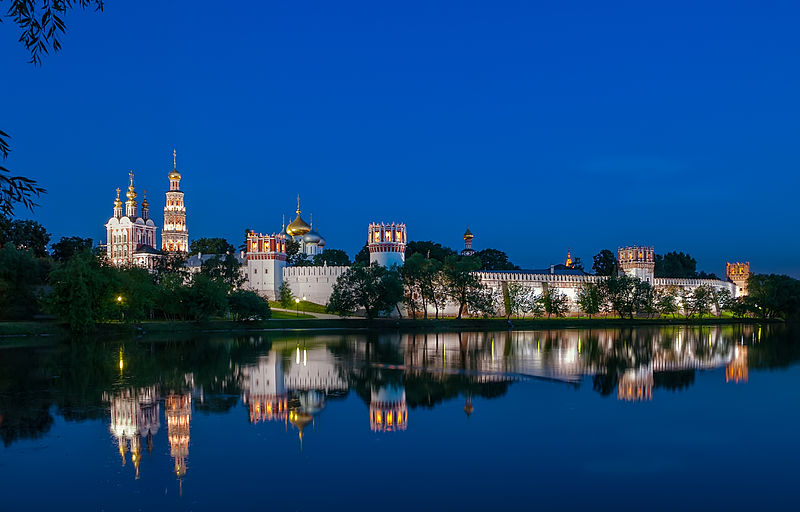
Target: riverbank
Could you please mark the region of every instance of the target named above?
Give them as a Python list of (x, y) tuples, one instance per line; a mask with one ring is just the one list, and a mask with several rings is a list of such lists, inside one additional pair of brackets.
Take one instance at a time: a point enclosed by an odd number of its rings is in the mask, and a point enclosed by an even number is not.
[[(682, 318), (638, 319), (602, 318), (556, 318), (514, 319), (510, 322), (504, 318), (476, 319), (380, 319), (348, 318), (327, 319), (313, 318), (284, 318), (253, 322), (238, 322), (223, 320), (200, 322), (176, 322), (156, 321), (133, 324), (111, 323), (98, 325), (94, 335), (159, 335), (181, 333), (240, 333), (266, 331), (289, 331), (300, 330), (333, 331), (370, 330), (378, 331), (435, 332), (518, 330), (531, 330), (573, 328), (628, 328), (646, 326), (689, 325), (724, 325), (731, 324), (774, 323), (780, 320), (745, 318)], [(23, 337), (69, 337), (69, 333), (63, 326), (55, 322), (0, 322), (0, 344), (8, 345), (12, 339)]]

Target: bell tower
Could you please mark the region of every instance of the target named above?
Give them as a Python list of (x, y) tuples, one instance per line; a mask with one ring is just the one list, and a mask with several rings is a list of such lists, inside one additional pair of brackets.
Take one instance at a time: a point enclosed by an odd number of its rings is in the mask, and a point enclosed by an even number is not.
[(404, 263), (404, 256), (407, 240), (406, 224), (400, 224), (370, 223), (368, 229), (368, 248), (370, 255), (370, 264), (376, 262), (385, 267), (390, 267), (393, 265), (402, 266)]
[(162, 251), (176, 253), (188, 253), (188, 231), (186, 223), (186, 210), (184, 202), (184, 193), (180, 189), (181, 174), (177, 171), (176, 162), (176, 152), (174, 149), (173, 154), (173, 169), (168, 176), (170, 185), (169, 189), (166, 193), (166, 200), (164, 210), (164, 227), (162, 233)]

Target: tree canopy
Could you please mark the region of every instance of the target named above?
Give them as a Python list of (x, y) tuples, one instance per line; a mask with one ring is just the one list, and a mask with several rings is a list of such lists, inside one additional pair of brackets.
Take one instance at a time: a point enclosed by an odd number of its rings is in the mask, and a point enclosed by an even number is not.
[(10, 243), (20, 250), (30, 250), (35, 257), (46, 257), (48, 254), (47, 249), (51, 236), (41, 224), (32, 220), (15, 220), (13, 221), (4, 223), (0, 228), (0, 246)]
[(593, 257), (593, 263), (592, 268), (595, 274), (601, 276), (610, 276), (616, 274), (618, 269), (618, 263), (615, 254), (611, 251), (607, 249), (603, 249)]
[(506, 253), (500, 250), (489, 248), (476, 252), (474, 256), (478, 257), (481, 263), (480, 270), (519, 270), (519, 267), (510, 262)]
[(380, 315), (385, 314), (396, 308), (398, 303), (403, 300), (403, 286), (399, 271), (396, 267), (387, 268), (376, 263), (366, 266), (359, 264), (355, 264), (342, 274), (334, 285), (332, 294), (326, 307), (328, 311), (342, 315), (349, 315), (360, 309), (364, 309), (368, 318), (374, 318)]
[(457, 255), (456, 251), (448, 247), (444, 247), (439, 243), (431, 241), (411, 241), (406, 245), (405, 256), (406, 259), (413, 254), (421, 254), (423, 257), (437, 260), (443, 263), (447, 257)]
[(311, 263), (316, 266), (321, 266), (324, 264), (330, 266), (349, 266), (351, 263), (349, 257), (345, 251), (338, 249), (326, 249), (321, 253), (314, 256)]
[(235, 247), (226, 240), (225, 238), (201, 238), (191, 241), (189, 249), (190, 255), (203, 254), (224, 254), (228, 253), (232, 254), (236, 252)]

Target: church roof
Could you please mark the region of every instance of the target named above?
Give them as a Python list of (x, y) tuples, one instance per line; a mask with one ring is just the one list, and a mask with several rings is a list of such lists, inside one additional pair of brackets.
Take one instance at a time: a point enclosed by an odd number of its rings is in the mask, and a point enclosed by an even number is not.
[(142, 244), (138, 246), (134, 252), (134, 254), (140, 253), (157, 254), (161, 254), (161, 251), (158, 250), (149, 245), (143, 244)]
[(580, 276), (591, 275), (588, 273), (579, 269), (569, 268), (564, 265), (560, 264), (558, 265), (554, 265), (548, 268), (542, 269), (505, 270), (493, 270), (488, 272), (502, 273), (513, 274), (511, 273), (537, 275), (569, 275)]

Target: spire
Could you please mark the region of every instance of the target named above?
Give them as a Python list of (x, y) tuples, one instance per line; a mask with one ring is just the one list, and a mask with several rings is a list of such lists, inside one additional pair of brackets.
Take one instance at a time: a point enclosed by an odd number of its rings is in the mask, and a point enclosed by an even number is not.
[(282, 214), (282, 226), (281, 233), (285, 233), (285, 214)]
[(296, 213), (299, 215), (301, 213), (300, 206), (300, 197), (298, 193), (297, 198), (297, 208)]
[(176, 150), (174, 147), (173, 152), (173, 169), (176, 169)]
[(565, 264), (566, 267), (571, 268), (572, 268), (573, 264), (573, 261), (571, 257), (571, 253), (570, 248), (568, 248), (568, 252)]
[(312, 231), (313, 229), (313, 213), (310, 213), (310, 225)]

